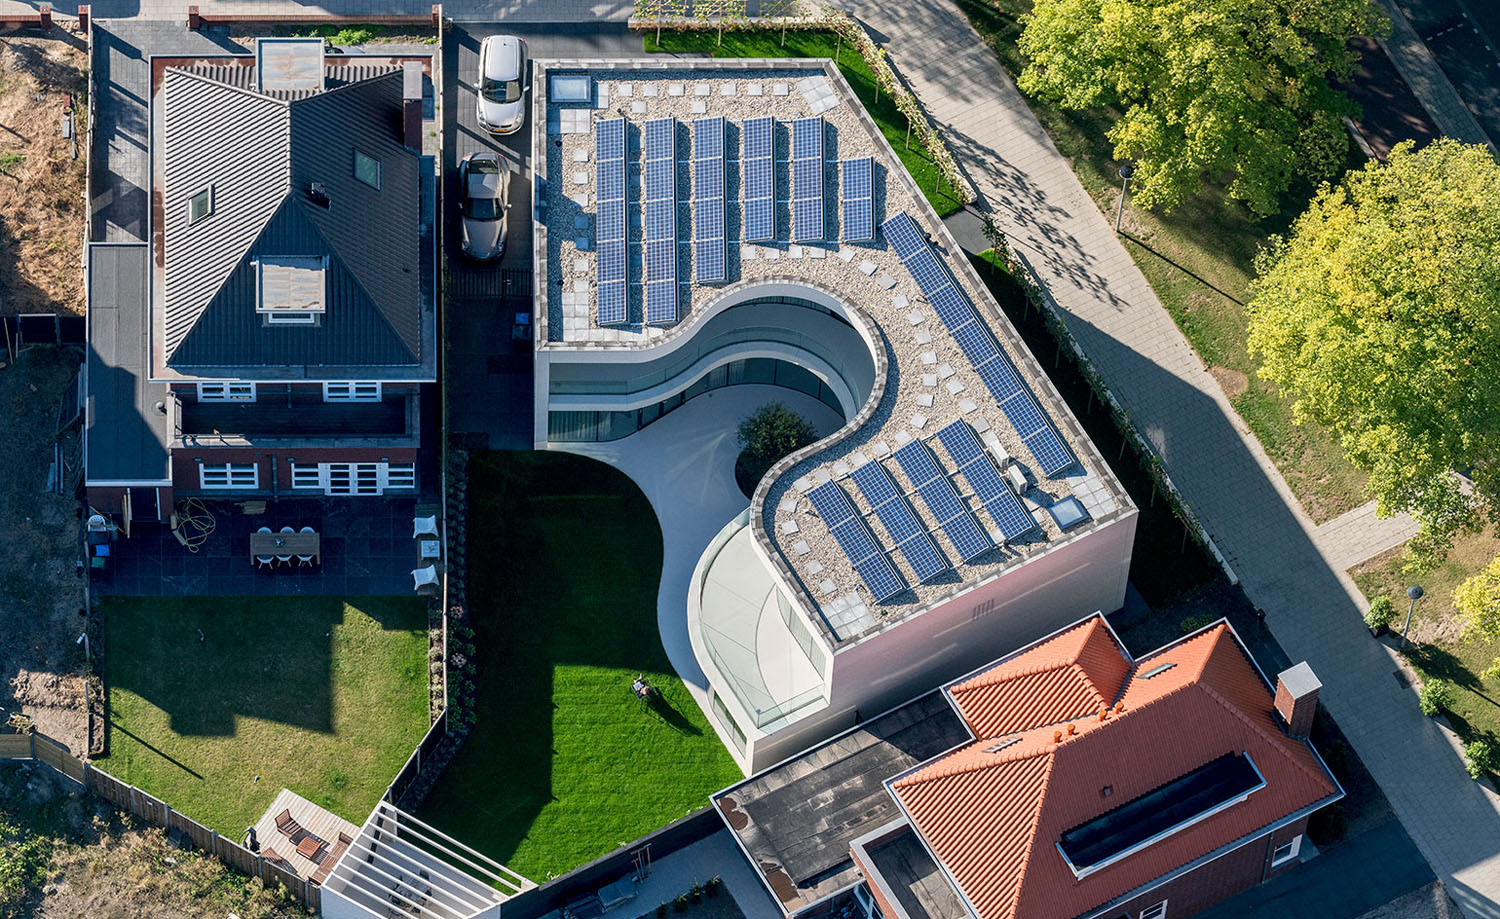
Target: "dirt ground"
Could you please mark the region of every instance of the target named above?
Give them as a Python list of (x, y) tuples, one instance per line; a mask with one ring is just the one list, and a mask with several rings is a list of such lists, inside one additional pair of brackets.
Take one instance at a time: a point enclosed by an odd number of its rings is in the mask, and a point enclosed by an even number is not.
[(78, 157), (74, 159), (70, 141), (62, 136), (62, 118), (71, 92), (75, 101), (75, 126), (81, 131), (87, 127), (85, 50), (63, 40), (0, 35), (0, 200), (5, 204), (0, 210), (0, 314), (56, 312), (82, 314), (84, 306), (81, 262), (84, 216), (85, 137), (78, 135)]
[(17, 919), (224, 919), (227, 915), (248, 919), (304, 919), (308, 915), (256, 881), (228, 870), (212, 858), (174, 844), (161, 829), (142, 827), (41, 764), (0, 766), (0, 841), (15, 854), (8, 867), (14, 871), (36, 866), (41, 880), (22, 880), (0, 873), (0, 915)]
[[(76, 755), (85, 753), (84, 651), (74, 643), (83, 629), (83, 580), (76, 564), (79, 553), (79, 501), (68, 495), (46, 493), (61, 398), (78, 369), (80, 350), (33, 347), (10, 362), (0, 350), (0, 414), (5, 420), (6, 437), (0, 439), (0, 467), (6, 474), (0, 481), (0, 532), (7, 533), (5, 551), (0, 553), (0, 706), (0, 723), (18, 712), (33, 718), (38, 731), (67, 744)], [(77, 426), (65, 438), (64, 454), (77, 466)]]

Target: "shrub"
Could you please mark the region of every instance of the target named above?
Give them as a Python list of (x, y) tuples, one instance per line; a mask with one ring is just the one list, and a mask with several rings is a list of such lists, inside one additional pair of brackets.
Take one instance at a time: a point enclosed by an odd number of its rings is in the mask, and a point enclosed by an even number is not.
[(1207, 613), (1199, 613), (1183, 619), (1179, 624), (1181, 631), (1186, 634), (1196, 631), (1215, 621), (1217, 617)]
[(1393, 602), (1389, 596), (1377, 596), (1370, 604), (1364, 615), (1365, 624), (1372, 630), (1387, 628), (1393, 623), (1397, 615)]
[(1423, 683), (1419, 695), (1419, 703), (1422, 713), (1429, 716), (1435, 716), (1450, 707), (1453, 701), (1453, 692), (1452, 685), (1447, 681), (1439, 679), (1433, 679)]
[(780, 402), (773, 402), (757, 409), (741, 421), (737, 431), (738, 441), (743, 451), (741, 460), (751, 481), (758, 482), (775, 462), (815, 440), (816, 434), (811, 423)]
[(26, 158), (24, 154), (12, 151), (7, 151), (0, 154), (0, 173), (10, 173), (24, 162)]
[(338, 46), (354, 46), (366, 44), (373, 40), (376, 34), (374, 30), (367, 26), (357, 26), (353, 27), (346, 27), (340, 30), (329, 40), (331, 44)]
[(1494, 743), (1489, 739), (1482, 736), (1471, 741), (1464, 746), (1464, 753), (1466, 768), (1470, 776), (1476, 780), (1480, 779), (1494, 768), (1496, 753)]

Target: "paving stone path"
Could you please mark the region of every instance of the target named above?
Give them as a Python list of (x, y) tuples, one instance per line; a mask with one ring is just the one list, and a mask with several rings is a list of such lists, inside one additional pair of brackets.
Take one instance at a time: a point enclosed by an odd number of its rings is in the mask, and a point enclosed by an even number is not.
[(1402, 522), (1376, 522), (1365, 507), (1320, 529), (1313, 525), (1274, 466), (1196, 355), (995, 58), (950, 0), (907, 0), (861, 7), (859, 14), (889, 51), (1016, 247), (1035, 267), (1044, 285), (1066, 314), (1071, 329), (1138, 426), (1163, 457), (1166, 468), (1222, 549), (1292, 660), (1308, 659), (1324, 683), (1323, 700), (1384, 790), (1418, 847), (1470, 917), (1500, 917), (1500, 798), (1470, 780), (1451, 744), (1434, 723), (1420, 714), (1412, 691), (1397, 681), (1392, 653), (1370, 637), (1360, 618), (1362, 599), (1343, 568), (1400, 540)]

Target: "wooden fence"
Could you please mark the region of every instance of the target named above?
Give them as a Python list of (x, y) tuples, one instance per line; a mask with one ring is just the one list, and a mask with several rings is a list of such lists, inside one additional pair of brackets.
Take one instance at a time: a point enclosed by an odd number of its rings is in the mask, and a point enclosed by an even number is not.
[(291, 897), (316, 914), (321, 908), (321, 888), (178, 812), (159, 799), (73, 756), (64, 745), (43, 735), (34, 733), (25, 735), (0, 734), (0, 760), (31, 760), (46, 764), (115, 806), (154, 826), (178, 833), (195, 848), (216, 858), (226, 866), (252, 877), (259, 877), (270, 889), (282, 884)]

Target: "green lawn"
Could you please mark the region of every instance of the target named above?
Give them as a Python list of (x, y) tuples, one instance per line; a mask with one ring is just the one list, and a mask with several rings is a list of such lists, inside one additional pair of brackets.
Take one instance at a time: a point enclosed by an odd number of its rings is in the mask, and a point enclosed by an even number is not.
[(915, 139), (907, 142), (907, 120), (885, 93), (878, 93), (873, 74), (861, 56), (847, 44), (840, 51), (835, 35), (821, 31), (786, 32), (784, 44), (780, 32), (725, 32), (719, 45), (718, 34), (711, 32), (663, 32), (659, 46), (654, 31), (645, 34), (644, 49), (647, 53), (660, 52), (695, 54), (708, 53), (720, 58), (834, 58), (837, 51), (840, 71), (939, 215), (948, 215), (963, 206), (946, 183), (938, 190), (940, 172), (928, 154)]
[[(1284, 232), (1312, 194), (1310, 185), (1284, 197), (1281, 213), (1261, 220), (1213, 187), (1164, 216), (1127, 206), (1124, 244), (1187, 338), (1217, 378), (1313, 519), (1319, 523), (1365, 502), (1365, 476), (1350, 465), (1324, 427), (1292, 424), (1290, 404), (1254, 374), (1259, 364), (1245, 349), (1246, 299), (1256, 253), (1269, 235)], [(1117, 205), (1120, 182), (1105, 134), (1119, 114), (1111, 109), (1068, 113), (1035, 99), (1027, 100), (1098, 206), (1112, 218)], [(1020, 33), (1019, 17), (1030, 9), (1030, 0), (956, 0), (1013, 77), (1024, 67), (1015, 43)], [(1358, 153), (1351, 147), (1351, 165), (1357, 164)]]
[[(707, 796), (738, 778), (740, 773), (667, 661), (657, 626), (656, 601), (662, 558), (661, 535), (649, 502), (623, 474), (603, 464), (566, 453), (474, 453), (470, 473), (470, 602), (477, 647), (477, 726), (418, 814), (431, 823), (536, 881), (564, 872), (708, 803)], [(661, 690), (664, 704), (656, 709), (638, 703), (629, 686), (639, 671)]]
[(1448, 717), (1455, 729), (1466, 741), (1479, 734), (1500, 742), (1500, 679), (1484, 677), (1484, 672), (1500, 653), (1500, 640), (1469, 640), (1460, 635), (1462, 620), (1452, 605), (1452, 589), (1500, 554), (1500, 539), (1492, 531), (1460, 537), (1445, 562), (1435, 570), (1414, 576), (1401, 573), (1403, 558), (1398, 549), (1350, 571), (1360, 589), (1371, 599), (1382, 594), (1391, 597), (1400, 615), (1392, 630), (1400, 632), (1410, 604), (1405, 591), (1410, 584), (1420, 584), (1426, 593), (1415, 609), (1410, 635), (1413, 642), (1406, 656), (1424, 677), (1449, 680), (1455, 687), (1455, 700)]
[(298, 598), (103, 598), (98, 607), (103, 626), (104, 677), (109, 695), (108, 755), (96, 765), (227, 836), (238, 838), (285, 786), (359, 825), (427, 730), (427, 601), (414, 598)]

